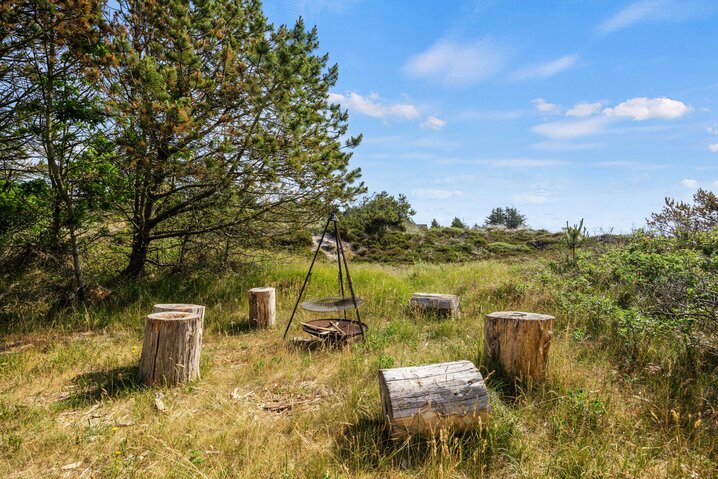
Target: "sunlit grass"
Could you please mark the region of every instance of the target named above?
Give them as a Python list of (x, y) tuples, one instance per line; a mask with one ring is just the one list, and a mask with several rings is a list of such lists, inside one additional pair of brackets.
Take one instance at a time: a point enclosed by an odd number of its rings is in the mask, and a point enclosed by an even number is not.
[[(366, 300), (361, 312), (370, 328), (365, 342), (348, 349), (311, 352), (289, 349), (281, 337), (305, 275), (307, 263), (295, 260), (240, 272), (192, 277), (182, 275), (118, 286), (102, 306), (67, 313), (50, 327), (37, 320), (4, 338), (11, 347), (0, 355), (0, 477), (198, 477), (391, 477), (528, 477), (712, 477), (717, 467), (713, 425), (688, 421), (662, 406), (660, 376), (649, 382), (623, 377), (600, 348), (576, 339), (571, 326), (553, 304), (550, 294), (534, 284), (535, 265), (488, 261), (459, 265), (384, 266), (364, 264), (351, 265), (357, 293)], [(481, 360), (484, 313), (503, 309), (530, 310), (558, 316), (548, 380), (527, 389), (511, 390), (498, 378), (490, 377), (492, 419), (487, 430), (392, 442), (383, 432), (377, 369), (460, 359)], [(143, 321), (153, 302), (199, 302), (207, 306), (201, 381), (162, 391), (167, 412), (157, 411), (153, 391), (137, 385), (133, 372), (139, 358)], [(269, 332), (248, 330), (246, 289), (260, 285), (277, 287), (278, 328)], [(460, 294), (462, 315), (453, 321), (413, 316), (406, 305), (415, 290)], [(337, 294), (336, 268), (325, 260), (316, 267), (307, 295), (311, 297)], [(302, 312), (296, 319), (289, 336), (300, 335), (299, 321), (310, 316)], [(296, 404), (283, 412), (269, 411), (266, 405)]]

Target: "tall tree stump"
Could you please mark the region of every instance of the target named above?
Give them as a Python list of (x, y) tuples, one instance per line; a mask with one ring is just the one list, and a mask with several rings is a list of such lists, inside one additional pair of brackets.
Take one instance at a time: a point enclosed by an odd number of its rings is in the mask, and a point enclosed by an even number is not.
[[(184, 303), (169, 303), (165, 304), (155, 304), (153, 307), (153, 313), (168, 312), (184, 312), (196, 314), (200, 317), (199, 330), (197, 334), (193, 335), (193, 339), (195, 342), (193, 349), (199, 357), (201, 350), (201, 346), (203, 337), (205, 313), (205, 306), (201, 305)], [(200, 361), (198, 357), (196, 361)]]
[(199, 378), (199, 369), (202, 328), (202, 319), (197, 313), (165, 311), (151, 314), (146, 318), (145, 333), (139, 367), (140, 380), (147, 385), (173, 385)]
[(249, 320), (252, 325), (259, 328), (267, 328), (274, 327), (276, 318), (275, 288), (270, 287), (259, 287), (248, 290), (249, 308)]
[(484, 354), (488, 363), (500, 369), (509, 377), (521, 380), (538, 379), (544, 376), (549, 353), (549, 349), (553, 333), (554, 317), (542, 314), (508, 311), (510, 312), (496, 312), (489, 314), (485, 317), (484, 330)]
[(451, 317), (457, 316), (459, 312), (459, 297), (455, 295), (431, 293), (414, 293), (410, 300), (410, 307), (415, 311), (425, 313), (432, 313), (440, 316)]
[(379, 371), (380, 390), (383, 414), (388, 424), (391, 436), (397, 438), (416, 433), (432, 433), (442, 428), (465, 430), (487, 424), (489, 417), (489, 403), (488, 392), (481, 374), (471, 361), (456, 361), (423, 366), (383, 369)]

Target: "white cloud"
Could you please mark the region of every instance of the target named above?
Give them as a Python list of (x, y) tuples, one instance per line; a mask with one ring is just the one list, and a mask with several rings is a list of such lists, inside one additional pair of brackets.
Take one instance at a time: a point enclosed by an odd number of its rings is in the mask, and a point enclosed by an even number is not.
[(367, 96), (363, 96), (355, 92), (351, 92), (346, 95), (334, 93), (329, 93), (328, 99), (330, 103), (339, 103), (344, 107), (357, 112), (371, 117), (387, 119), (393, 118), (404, 119), (417, 119), (420, 115), (418, 110), (414, 105), (407, 103), (403, 103), (385, 104), (378, 94), (372, 93)]
[(641, 97), (637, 98), (632, 98), (612, 108), (607, 108), (603, 110), (603, 114), (608, 117), (627, 117), (638, 121), (657, 118), (664, 119), (672, 119), (679, 118), (691, 111), (691, 108), (681, 101), (668, 98), (654, 98)]
[(612, 16), (599, 25), (598, 32), (604, 34), (611, 33), (639, 23), (666, 21), (683, 21), (695, 19), (701, 19), (711, 15), (715, 12), (714, 5), (710, 2), (698, 0), (644, 0), (635, 1)]
[(697, 180), (693, 179), (683, 179), (681, 182), (682, 185), (688, 188), (695, 189), (699, 188), (699, 183)]
[(575, 105), (570, 109), (566, 113), (567, 116), (580, 117), (584, 117), (592, 115), (599, 112), (602, 106), (602, 102), (595, 102), (591, 103), (579, 103)]
[(718, 153), (718, 143), (714, 143), (716, 144), (710, 144), (708, 147), (710, 151), (714, 153)]
[(548, 199), (548, 193), (544, 190), (538, 190), (540, 191), (518, 194), (512, 196), (512, 201), (517, 204), (534, 204), (532, 205), (544, 204)]
[(618, 168), (643, 171), (650, 171), (661, 170), (671, 168), (671, 165), (630, 161), (603, 161), (591, 163), (590, 166), (598, 168)]
[(444, 127), (446, 123), (446, 121), (439, 118), (435, 116), (431, 115), (424, 120), (421, 124), (422, 128), (434, 130), (438, 130)]
[(587, 136), (598, 134), (603, 131), (608, 121), (607, 119), (600, 117), (583, 120), (564, 120), (539, 124), (531, 128), (533, 132), (549, 138), (562, 140)]
[(659, 20), (665, 18), (668, 2), (661, 0), (645, 0), (647, 1), (635, 2), (620, 11), (602, 23), (599, 27), (600, 33), (610, 33), (627, 27), (636, 23), (652, 20)]
[(425, 51), (409, 59), (405, 67), (405, 72), (412, 76), (437, 80), (447, 85), (454, 86), (466, 86), (479, 82), (496, 74), (504, 65), (508, 55), (507, 51), (488, 40), (482, 40), (466, 43), (460, 43), (446, 39), (441, 40)]
[(512, 78), (517, 80), (536, 79), (545, 79), (556, 75), (566, 70), (574, 65), (578, 59), (578, 55), (566, 55), (555, 60), (539, 64), (530, 65), (520, 69), (513, 73)]
[(464, 192), (456, 190), (427, 189), (416, 189), (412, 191), (413, 196), (423, 199), (446, 199), (454, 197), (459, 197), (464, 195)]
[[(614, 107), (604, 108), (599, 115), (593, 115), (601, 109), (602, 102), (586, 103), (579, 103), (567, 111), (566, 115), (575, 118), (543, 123), (532, 127), (531, 131), (553, 140), (565, 140), (589, 136), (604, 133), (632, 133), (638, 128), (648, 131), (658, 131), (668, 127), (661, 125), (649, 125), (645, 127), (632, 126), (620, 128), (616, 126), (608, 129), (609, 125), (622, 118), (627, 118), (639, 121), (649, 119), (664, 119), (668, 120), (679, 118), (693, 110), (681, 101), (668, 98), (654, 98), (640, 97), (630, 99)], [(587, 149), (597, 145), (593, 144), (576, 145), (560, 142), (544, 142), (533, 145), (534, 149), (556, 150)], [(558, 112), (558, 105), (548, 103), (541, 99), (532, 101), (538, 109), (553, 112)]]
[(531, 102), (538, 111), (543, 113), (550, 114), (559, 114), (561, 109), (559, 105), (548, 102), (541, 98), (537, 98)]

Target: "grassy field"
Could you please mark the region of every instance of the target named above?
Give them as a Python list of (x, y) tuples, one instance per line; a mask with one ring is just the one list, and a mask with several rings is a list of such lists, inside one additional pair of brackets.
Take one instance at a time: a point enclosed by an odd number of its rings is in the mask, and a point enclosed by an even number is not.
[[(96, 477), (177, 478), (268, 477), (333, 478), (349, 477), (416, 478), (524, 477), (529, 478), (585, 477), (708, 478), (717, 474), (715, 426), (684, 418), (664, 400), (670, 386), (659, 375), (623, 375), (598, 345), (574, 334), (575, 314), (565, 315), (550, 292), (535, 280), (543, 266), (537, 261), (524, 259), (519, 262), (490, 260), (458, 265), (416, 265), (403, 267), (357, 264), (352, 268), (356, 289), (366, 302), (362, 312), (370, 327), (366, 342), (349, 349), (308, 352), (289, 348), (280, 338), (305, 273), (305, 260), (201, 279), (180, 276), (140, 282), (111, 294), (103, 306), (63, 314), (52, 324), (18, 327), (4, 337), (0, 359), (0, 477)], [(548, 380), (527, 391), (512, 391), (492, 375), (487, 380), (491, 393), (492, 419), (487, 430), (393, 442), (383, 433), (377, 369), (469, 358), (480, 366), (484, 314), (505, 308), (555, 314), (557, 319)], [(144, 317), (155, 302), (198, 302), (207, 305), (201, 381), (172, 389), (152, 390), (140, 387), (135, 381)], [(424, 290), (460, 294), (463, 315), (454, 321), (412, 317), (406, 306), (411, 292)], [(277, 287), (278, 328), (272, 331), (252, 332), (247, 325), (246, 289), (262, 284)], [(308, 295), (334, 294), (336, 270), (327, 262), (318, 265)], [(159, 391), (164, 409), (158, 408), (156, 395)]]

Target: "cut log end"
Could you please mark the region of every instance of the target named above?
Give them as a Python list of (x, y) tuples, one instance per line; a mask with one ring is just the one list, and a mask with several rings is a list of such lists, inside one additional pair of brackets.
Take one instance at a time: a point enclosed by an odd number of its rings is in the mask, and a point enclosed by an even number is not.
[(193, 304), (179, 303), (167, 303), (165, 304), (155, 304), (153, 307), (153, 313), (157, 313), (169, 311), (180, 312), (184, 312), (193, 313), (199, 315), (204, 321), (205, 310), (205, 306)]
[(525, 312), (513, 311), (506, 311), (504, 312), (496, 312), (486, 315), (486, 318), (491, 319), (504, 319), (509, 320), (509, 319), (525, 321), (546, 321), (556, 319), (552, 316), (543, 314)]
[(471, 361), (458, 361), (422, 366), (379, 370), (379, 380), (383, 415), (387, 422), (392, 437), (399, 438), (412, 434), (433, 433), (441, 429), (450, 429), (463, 430), (475, 428), (488, 424), (489, 416), (489, 405), (488, 392), (480, 373)]

